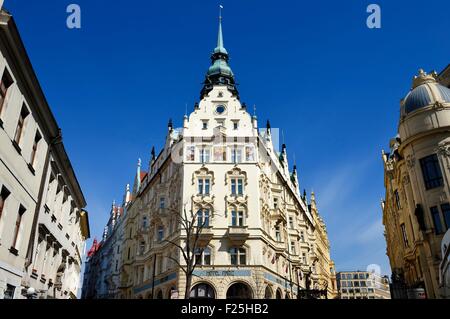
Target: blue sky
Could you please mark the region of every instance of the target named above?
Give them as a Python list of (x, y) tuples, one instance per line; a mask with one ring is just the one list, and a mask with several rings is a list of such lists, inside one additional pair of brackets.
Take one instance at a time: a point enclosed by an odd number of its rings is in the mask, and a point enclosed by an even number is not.
[[(302, 188), (315, 191), (319, 208), (328, 226), (332, 255), (338, 270), (363, 269), (370, 264), (379, 264), (385, 274), (390, 272), (385, 252), (380, 203), (384, 194), (381, 149), (387, 149), (390, 138), (396, 134), (400, 99), (410, 90), (411, 80), (419, 68), (440, 71), (450, 63), (448, 0), (410, 1), (283, 1), (223, 0), (225, 46), (232, 57), (230, 63), (239, 84), (241, 100), (249, 105), (256, 104), (260, 125), (270, 118), (272, 126), (283, 129), (290, 159), (296, 158)], [(162, 147), (168, 119), (173, 118), (176, 126), (180, 125), (187, 103), (190, 111), (198, 99), (202, 81), (210, 62), (209, 56), (216, 43), (218, 1), (205, 0), (187, 1), (138, 1), (77, 0), (19, 1), (5, 0), (5, 7), (13, 13), (39, 79), (63, 133), (65, 145), (88, 202), (92, 236), (100, 237), (113, 199), (120, 201), (126, 184), (132, 182), (138, 157), (148, 164), (151, 146)], [(66, 27), (66, 7), (71, 3), (80, 4), (82, 11), (82, 29), (73, 31)], [(366, 6), (371, 3), (382, 5), (382, 29), (366, 28)]]

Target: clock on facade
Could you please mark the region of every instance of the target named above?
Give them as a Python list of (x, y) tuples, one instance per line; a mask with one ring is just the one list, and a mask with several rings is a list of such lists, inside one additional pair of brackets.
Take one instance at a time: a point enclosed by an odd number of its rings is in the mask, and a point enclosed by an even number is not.
[(216, 106), (216, 113), (218, 114), (222, 114), (226, 111), (226, 107), (223, 105), (220, 105)]

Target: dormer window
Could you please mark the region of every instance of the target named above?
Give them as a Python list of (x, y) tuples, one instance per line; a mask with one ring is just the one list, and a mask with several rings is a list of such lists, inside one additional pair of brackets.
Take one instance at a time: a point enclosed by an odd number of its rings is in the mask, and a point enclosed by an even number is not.
[(208, 129), (208, 121), (207, 120), (203, 120), (202, 123), (202, 129), (204, 130)]
[(238, 130), (239, 126), (239, 121), (233, 121), (233, 130)]

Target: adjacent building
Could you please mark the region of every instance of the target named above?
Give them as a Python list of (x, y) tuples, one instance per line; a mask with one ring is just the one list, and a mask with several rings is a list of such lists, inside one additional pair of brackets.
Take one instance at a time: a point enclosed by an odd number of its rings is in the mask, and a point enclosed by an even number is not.
[(442, 292), (442, 298), (450, 299), (450, 228), (444, 236), (441, 245), (441, 252), (442, 260), (440, 266), (440, 279), (439, 281)]
[(122, 205), (117, 205), (114, 200), (111, 208), (110, 217), (104, 231), (102, 239), (99, 243), (95, 238), (92, 245), (87, 254), (83, 282), (82, 299), (113, 299), (118, 298), (119, 294), (121, 269), (122, 269), (122, 245), (124, 241), (124, 233), (123, 229), (126, 210), (126, 205), (131, 199), (129, 186), (128, 184)]
[[(314, 194), (308, 200), (306, 192), (301, 192), (296, 166), (290, 167), (285, 144), (278, 151), (275, 133), (268, 122), (262, 130), (255, 114), (251, 115), (239, 95), (234, 74), (229, 65), (229, 55), (224, 45), (220, 20), (217, 45), (211, 57), (212, 62), (207, 72), (199, 100), (191, 114), (184, 116), (181, 128), (176, 129), (170, 119), (163, 149), (157, 155), (153, 148), (147, 172), (139, 159), (130, 201), (124, 205), (122, 242), (116, 244), (123, 258), (119, 265), (121, 278), (118, 298), (148, 298), (163, 299), (184, 297), (187, 278), (181, 268), (186, 266), (179, 247), (185, 247), (192, 239), (183, 224), (192, 220), (193, 229), (199, 229), (195, 253), (195, 269), (188, 294), (192, 298), (297, 298), (300, 292), (313, 289), (323, 291), (323, 298), (333, 298), (338, 294), (333, 262), (330, 257), (330, 245), (325, 224), (318, 211)], [(103, 289), (97, 295), (105, 294)], [(100, 265), (105, 257), (100, 257)], [(95, 255), (102, 251), (101, 246)]]
[(45, 98), (29, 59), (13, 18), (7, 11), (1, 9), (0, 14), (0, 216), (0, 299), (33, 298), (75, 298), (79, 287), (81, 268), (85, 241), (89, 236), (88, 214), (84, 209), (86, 202), (62, 142), (61, 132)]
[(397, 136), (390, 141), (390, 152), (382, 154), (384, 164), (386, 196), (382, 204), (387, 251), (393, 273), (392, 280), (392, 298), (441, 298), (445, 296), (439, 283), (440, 267), (442, 261), (441, 244), (445, 232), (450, 226), (450, 109), (450, 70), (448, 66), (440, 75), (435, 72), (428, 74), (422, 70), (414, 77), (411, 90), (400, 103), (400, 116)]
[(373, 271), (349, 271), (347, 272), (341, 272), (337, 273), (337, 279), (339, 298), (342, 299), (390, 299), (390, 288), (388, 276), (382, 276)]

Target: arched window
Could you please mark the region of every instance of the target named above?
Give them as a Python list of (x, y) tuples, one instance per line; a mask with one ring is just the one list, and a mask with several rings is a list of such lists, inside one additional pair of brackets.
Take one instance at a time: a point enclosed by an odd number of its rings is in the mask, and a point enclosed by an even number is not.
[(271, 290), (270, 286), (267, 286), (265, 290), (265, 294), (264, 299), (272, 299), (272, 288)]
[(229, 287), (226, 298), (229, 299), (252, 299), (253, 296), (251, 288), (247, 285), (243, 283), (235, 283)]
[(246, 249), (244, 248), (237, 248), (235, 247), (230, 249), (231, 264), (234, 265), (246, 265)]
[(160, 291), (157, 293), (157, 295), (156, 299), (163, 299), (163, 294), (162, 290), (158, 290)]
[(282, 293), (280, 289), (277, 289), (276, 294), (276, 299), (282, 299)]
[(190, 294), (190, 298), (201, 299), (214, 299), (215, 297), (215, 293), (213, 288), (208, 284), (204, 283), (202, 283), (195, 285), (191, 290)]

